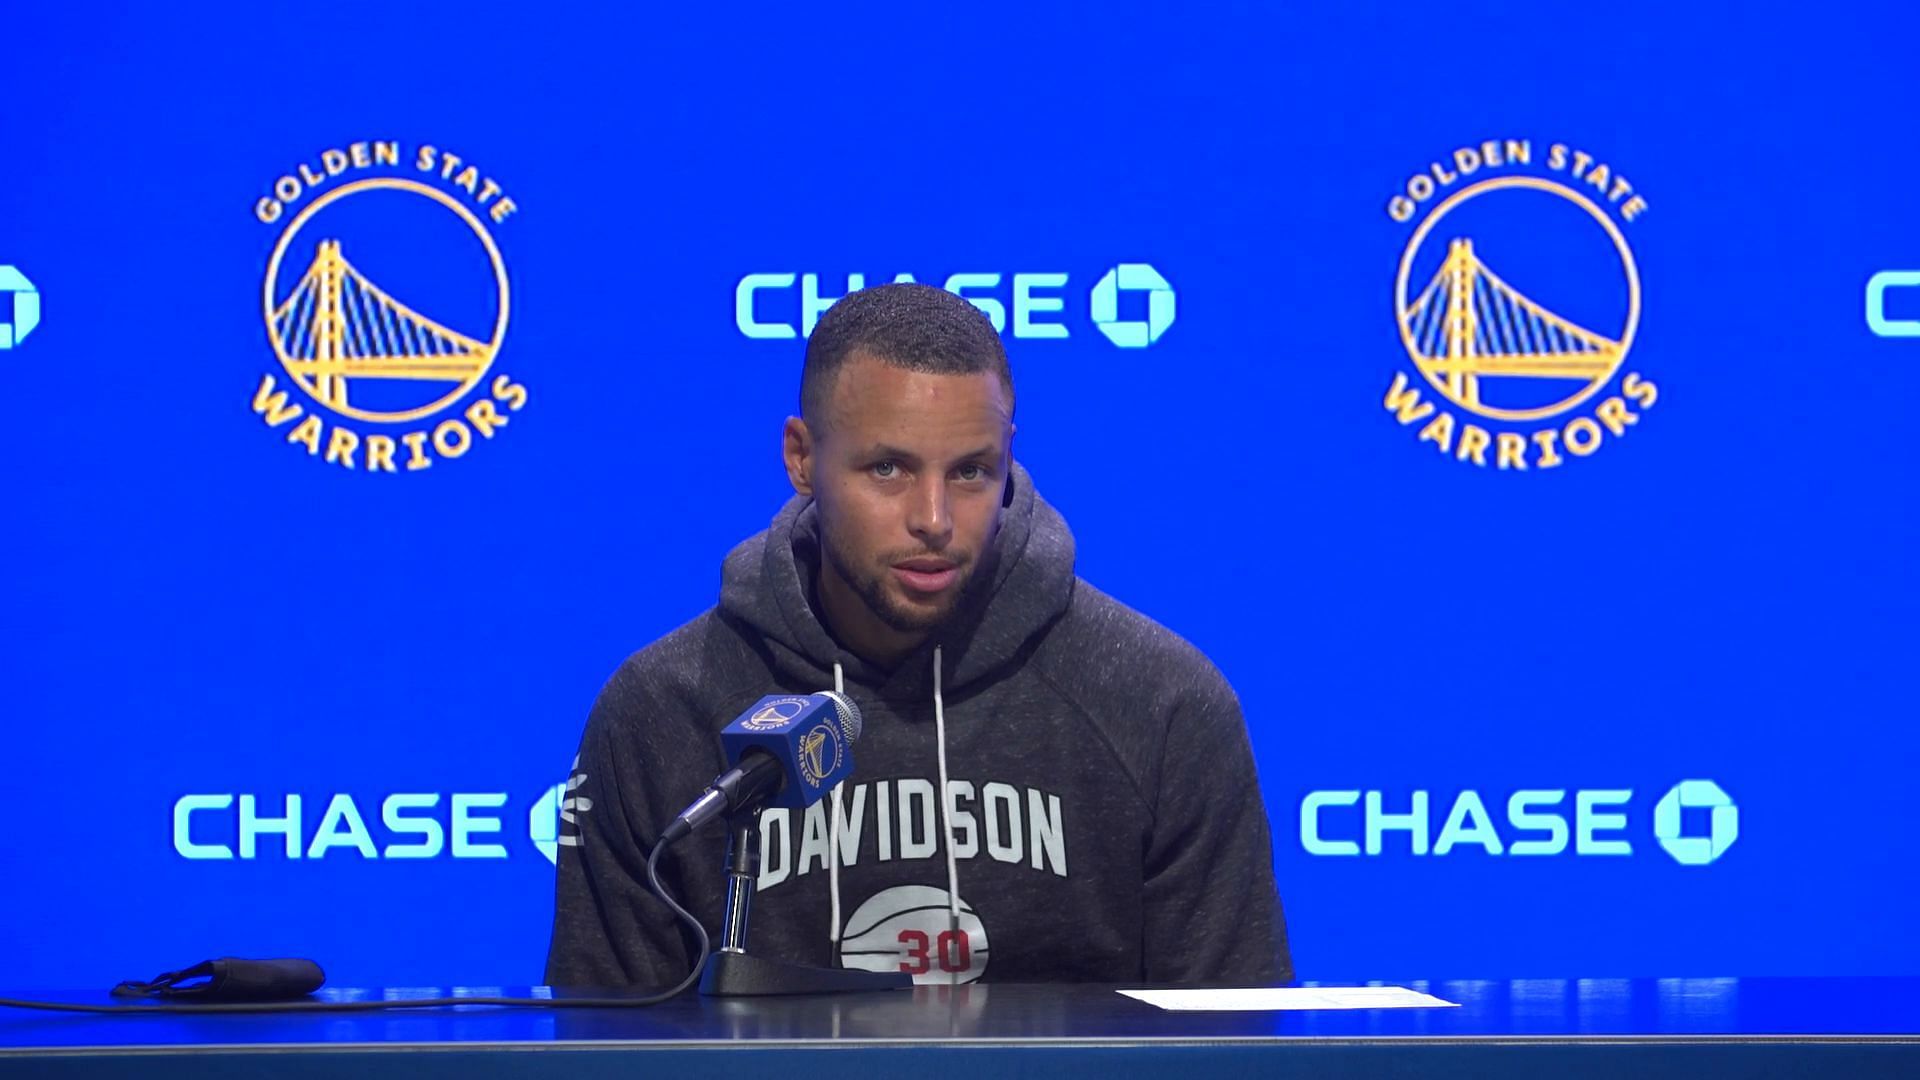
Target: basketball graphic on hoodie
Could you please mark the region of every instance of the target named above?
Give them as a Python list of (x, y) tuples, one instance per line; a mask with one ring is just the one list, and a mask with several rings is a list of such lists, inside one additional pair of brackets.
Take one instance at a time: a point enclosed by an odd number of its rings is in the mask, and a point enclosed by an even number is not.
[(842, 968), (911, 973), (916, 984), (967, 983), (979, 979), (987, 967), (989, 946), (985, 928), (974, 909), (961, 899), (957, 927), (951, 919), (949, 894), (945, 889), (921, 885), (906, 885), (885, 889), (860, 904), (848, 919), (839, 945)]

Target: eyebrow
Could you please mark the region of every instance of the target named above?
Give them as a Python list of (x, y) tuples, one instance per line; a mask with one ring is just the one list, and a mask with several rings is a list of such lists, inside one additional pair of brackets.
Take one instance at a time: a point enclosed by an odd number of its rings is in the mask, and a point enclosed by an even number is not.
[[(904, 449), (885, 444), (875, 444), (863, 456), (868, 459), (879, 458), (895, 458), (917, 464), (922, 462), (918, 455)], [(963, 461), (975, 459), (993, 459), (997, 449), (989, 444), (961, 454), (954, 460)]]

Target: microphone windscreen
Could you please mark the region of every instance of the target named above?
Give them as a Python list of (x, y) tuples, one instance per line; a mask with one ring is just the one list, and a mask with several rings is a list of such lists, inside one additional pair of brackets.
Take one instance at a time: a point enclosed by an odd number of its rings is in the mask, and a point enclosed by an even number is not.
[(833, 701), (849, 741), (858, 741), (863, 729), (863, 720), (858, 705), (845, 695), (835, 691), (822, 691), (817, 695)]

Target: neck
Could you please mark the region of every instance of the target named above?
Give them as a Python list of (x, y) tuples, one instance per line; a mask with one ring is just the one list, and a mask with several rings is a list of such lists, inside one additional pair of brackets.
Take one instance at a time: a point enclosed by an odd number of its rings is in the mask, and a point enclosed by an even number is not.
[(832, 559), (822, 558), (815, 582), (825, 624), (831, 633), (856, 656), (882, 670), (890, 671), (927, 639), (926, 632), (904, 632), (890, 626), (876, 616), (852, 587), (832, 567)]

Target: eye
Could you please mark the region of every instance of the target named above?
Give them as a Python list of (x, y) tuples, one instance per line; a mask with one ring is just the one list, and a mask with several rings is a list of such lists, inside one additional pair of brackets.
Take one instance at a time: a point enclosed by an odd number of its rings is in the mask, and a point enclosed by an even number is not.
[(959, 471), (960, 479), (967, 482), (971, 482), (986, 478), (985, 470), (983, 466), (976, 464), (967, 464), (960, 467)]
[(882, 461), (870, 466), (870, 470), (877, 479), (890, 479), (897, 475), (897, 464), (891, 461)]

